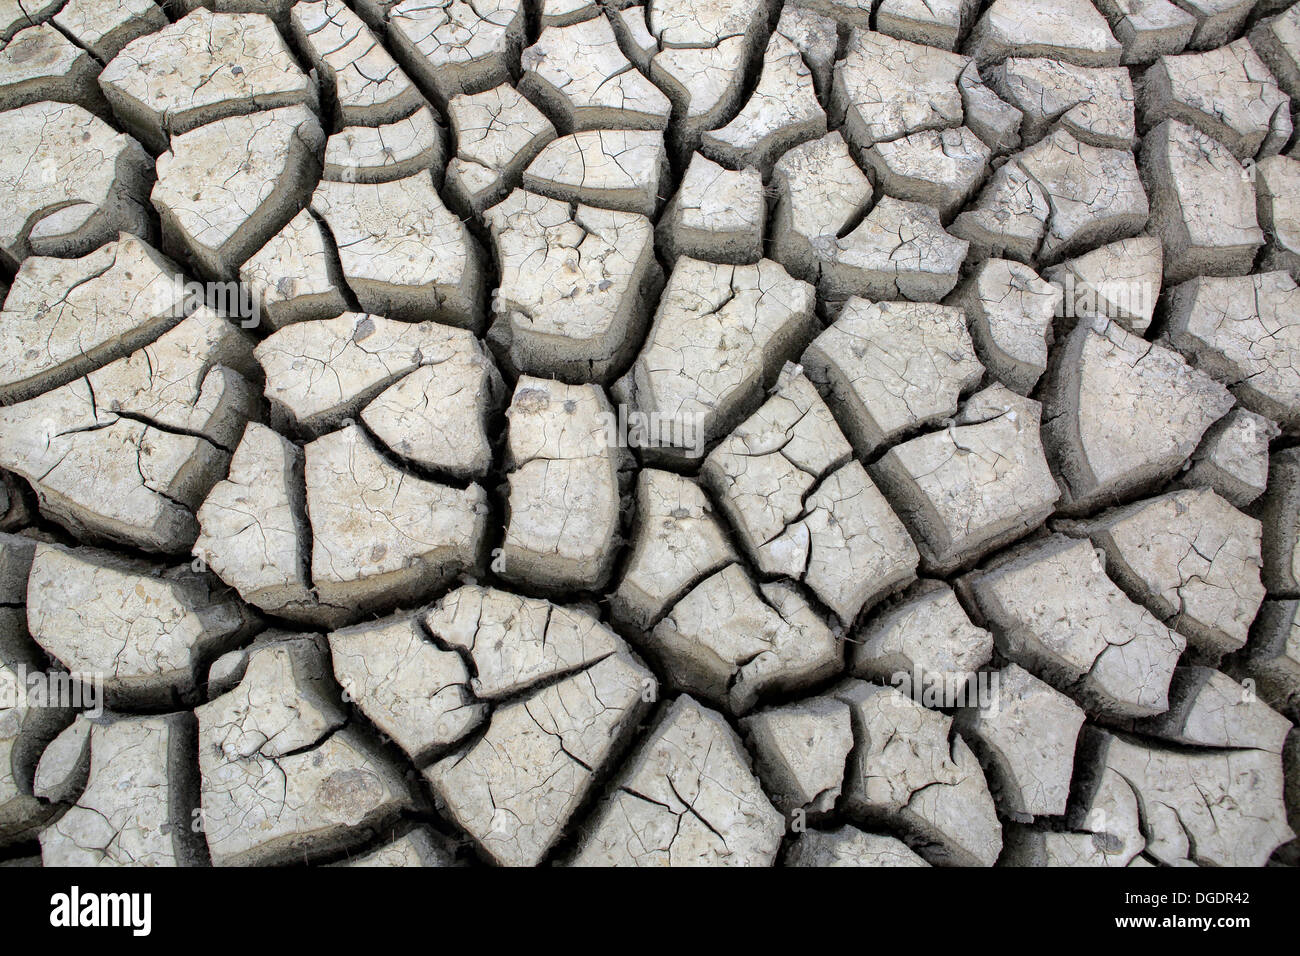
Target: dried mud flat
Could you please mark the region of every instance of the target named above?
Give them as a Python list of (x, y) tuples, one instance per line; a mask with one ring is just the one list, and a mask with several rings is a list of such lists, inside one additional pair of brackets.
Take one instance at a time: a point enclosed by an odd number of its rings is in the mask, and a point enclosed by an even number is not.
[(276, 0), (0, 0), (0, 863), (7, 865), (227, 865), (1260, 866), (1300, 860), (1300, 229), (1300, 5), (1270, 0)]

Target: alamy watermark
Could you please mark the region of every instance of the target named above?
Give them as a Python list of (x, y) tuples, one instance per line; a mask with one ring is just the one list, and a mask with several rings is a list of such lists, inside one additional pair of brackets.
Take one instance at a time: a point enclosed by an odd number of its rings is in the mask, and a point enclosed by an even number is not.
[(1063, 294), (1057, 305), (1056, 317), (1073, 319), (1082, 318), (1099, 318), (1114, 319), (1132, 316), (1149, 316), (1153, 310), (1160, 289), (1155, 283), (1139, 280), (1112, 280), (1096, 283), (1080, 280), (1072, 272), (1067, 272), (1058, 286)]
[(619, 405), (615, 411), (598, 413), (597, 422), (603, 428), (607, 445), (612, 448), (675, 449), (692, 458), (702, 457), (706, 443), (705, 428), (705, 417), (701, 412), (691, 416), (669, 416), (654, 412), (644, 412)]
[(99, 674), (75, 676), (64, 671), (29, 670), (24, 664), (17, 663), (0, 671), (0, 710), (20, 708), (70, 708), (82, 710), (88, 718), (98, 718), (104, 711), (103, 677)]
[(891, 686), (916, 703), (930, 709), (978, 708), (988, 716), (995, 716), (999, 711), (1000, 673), (981, 671), (972, 673), (965, 671), (950, 672), (925, 670), (915, 667), (910, 671), (899, 671), (891, 675), (889, 682)]
[(157, 309), (176, 318), (183, 318), (204, 306), (220, 315), (236, 322), (244, 329), (258, 328), (261, 323), (261, 298), (251, 286), (241, 281), (195, 281), (176, 275), (171, 281), (156, 287)]
[(148, 892), (96, 892), (82, 891), (78, 885), (72, 885), (67, 893), (55, 893), (50, 899), (50, 926), (57, 928), (127, 928), (136, 937), (150, 936), (152, 926), (152, 894)]

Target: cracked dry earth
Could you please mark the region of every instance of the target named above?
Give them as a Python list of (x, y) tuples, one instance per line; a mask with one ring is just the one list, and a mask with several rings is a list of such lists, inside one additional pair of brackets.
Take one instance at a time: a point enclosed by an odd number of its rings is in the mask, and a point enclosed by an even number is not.
[[(1265, 865), (1300, 856), (1300, 221), (1300, 4), (1260, 0), (185, 0), (0, 0), (0, 530), (0, 674), (9, 685), (97, 689), (97, 701), (9, 694), (0, 708), (0, 860), (51, 865)], [(687, 422), (699, 444), (625, 441), (616, 421)]]

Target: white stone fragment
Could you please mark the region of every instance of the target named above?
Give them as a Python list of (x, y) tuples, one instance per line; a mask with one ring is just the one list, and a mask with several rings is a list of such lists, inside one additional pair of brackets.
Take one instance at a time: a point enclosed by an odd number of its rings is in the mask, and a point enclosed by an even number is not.
[(668, 163), (662, 132), (643, 130), (598, 129), (584, 131), (561, 137), (547, 144), (523, 173), (522, 184), (527, 190), (562, 200), (654, 216), (659, 206), (668, 170)]
[(169, 150), (157, 160), (158, 180), (150, 196), (161, 217), (164, 248), (177, 256), (188, 255), (200, 271), (214, 278), (235, 279), (240, 266), (291, 220), (301, 206), (318, 174), (325, 135), (315, 115), (302, 105), (221, 119), (172, 138)]
[(308, 546), (310, 530), (305, 510), (305, 492), (302, 449), (261, 423), (250, 422), (232, 457), (227, 477), (215, 485), (196, 513), (200, 531), (192, 551), (247, 602), (268, 613), (297, 622), (329, 626), (347, 615), (346, 609), (320, 606), (311, 589)]
[(833, 300), (855, 295), (877, 300), (909, 300), (919, 302), (937, 302), (954, 289), (970, 243), (943, 229), (938, 208), (883, 196), (856, 228), (842, 237), (821, 236), (811, 244), (821, 262), (818, 289), (822, 295)]
[(1191, 468), (1182, 476), (1181, 483), (1186, 486), (1211, 488), (1238, 509), (1244, 509), (1265, 492), (1269, 477), (1269, 443), (1280, 434), (1279, 426), (1267, 419), (1241, 408), (1236, 408), (1207, 431), (1201, 445), (1193, 455)]
[(130, 42), (143, 35), (156, 32), (168, 26), (167, 17), (159, 6), (150, 0), (68, 0), (52, 18), (53, 23), (102, 62), (109, 62)]
[(525, 31), (525, 8), (521, 0), (488, 0), (474, 3), (458, 0), (407, 0), (394, 4), (387, 0), (366, 0), (361, 6), (373, 3), (386, 18), (387, 39), (395, 55), (413, 78), (426, 89), (430, 89), (443, 103), (459, 93), (476, 93), (511, 81), (511, 69), (517, 62)]
[(253, 405), (248, 382), (224, 361), (253, 375), (245, 335), (204, 308), (151, 345), (90, 374), (37, 397), (0, 410), (0, 464), (32, 482), (43, 512), (85, 538), (167, 553), (188, 552), (198, 530), (192, 512), (226, 471), (229, 454)]
[(1045, 867), (1120, 867), (1136, 865), (1146, 844), (1143, 834), (1139, 800), (1131, 784), (1116, 771), (1107, 767), (1085, 764), (1076, 787), (1078, 796), (1067, 817), (1067, 830), (1011, 825), (1004, 829), (1005, 845), (1001, 865)]
[(873, 145), (925, 130), (961, 127), (965, 113), (958, 81), (970, 61), (966, 57), (858, 28), (850, 34), (846, 56), (836, 64), (831, 100), (831, 119), (843, 122), (843, 135), (860, 153)]
[(36, 767), (32, 782), (32, 790), (37, 797), (57, 803), (74, 803), (84, 790), (89, 777), (93, 723), (83, 714), (78, 714), (72, 723), (67, 727), (45, 748)]
[(194, 718), (188, 713), (146, 717), (120, 717), (95, 723), (91, 729), (89, 778), (74, 807), (40, 834), (43, 864), (51, 867), (198, 866), (205, 862), (201, 836), (193, 829), (191, 816), (194, 769)]
[(1147, 836), (1146, 852), (1162, 865), (1180, 865), (1187, 861), (1204, 866), (1263, 866), (1276, 847), (1295, 836), (1286, 823), (1280, 755), (1257, 750), (1187, 751), (1148, 746), (1133, 739), (1089, 728), (1084, 734), (1092, 761), (1122, 776), (1138, 797), (1143, 831)]
[(1168, 337), (1174, 346), (1190, 356), (1198, 367), (1228, 387), (1242, 405), (1289, 428), (1300, 425), (1300, 367), (1293, 358), (1300, 347), (1300, 288), (1288, 272), (1276, 271), (1241, 277), (1200, 277), (1173, 289), (1168, 297)]
[(1080, 141), (1098, 147), (1131, 149), (1137, 140), (1134, 88), (1127, 69), (1118, 67), (1086, 68), (1052, 59), (1014, 57), (987, 72), (990, 86), (1005, 100), (1020, 110), (1025, 115), (1020, 128), (1023, 145), (1028, 146), (1041, 139), (1058, 122)]
[(630, 553), (617, 587), (608, 600), (614, 620), (624, 627), (649, 629), (695, 584), (736, 560), (736, 554), (707, 497), (694, 481), (670, 472), (645, 467), (638, 474), (635, 498), (636, 516), (630, 539)]
[(427, 170), (440, 182), (446, 162), (443, 129), (428, 107), (423, 106), (408, 116), (378, 127), (350, 126), (330, 136), (326, 144), (322, 178), (341, 182), (378, 183), (404, 179)]
[(500, 556), (500, 572), (507, 580), (555, 589), (600, 589), (613, 571), (621, 510), (619, 476), (623, 453), (611, 440), (612, 410), (601, 387), (593, 385), (571, 386), (526, 375), (519, 377), (507, 414), (509, 421), (506, 456), (509, 483), (507, 523)]
[(813, 697), (796, 703), (757, 712), (740, 722), (748, 744), (755, 756), (758, 773), (777, 808), (788, 815), (799, 810), (815, 813), (833, 810), (843, 782), (846, 760), (854, 744), (849, 707), (841, 701), (826, 697)]
[(59, 4), (58, 0), (38, 0), (29, 8), (16, 0), (6, 0), (0, 8), (0, 41), (7, 42), (18, 31), (41, 22), (45, 22), (58, 12)]
[(0, 401), (10, 403), (34, 397), (43, 392), (68, 383), (93, 368), (125, 356), (156, 338), (183, 318), (187, 310), (182, 279), (176, 265), (139, 238), (124, 233), (104, 246), (77, 259), (32, 256), (24, 261), (10, 287), (0, 319), (0, 336), (7, 345), (0, 355)]
[(340, 126), (379, 126), (404, 119), (424, 105), (424, 100), (415, 86), (358, 16), (340, 0), (301, 0), (292, 7), (289, 23), (291, 35), (306, 54), (319, 78), (326, 86), (326, 103)]
[(1300, 98), (1300, 12), (1292, 4), (1287, 10), (1274, 17), (1259, 22), (1249, 33), (1249, 41), (1256, 54), (1265, 62), (1278, 85), (1293, 99)]
[(1190, 48), (1200, 50), (1210, 49), (1222, 46), (1239, 33), (1254, 8), (1259, 5), (1259, 0), (1174, 0), (1180, 8), (1195, 17), (1197, 24), (1189, 44)]
[(684, 596), (644, 639), (644, 651), (661, 665), (670, 688), (699, 696), (738, 715), (749, 711), (761, 696), (798, 690), (830, 677), (840, 669), (843, 649), (834, 634), (793, 587), (782, 583), (763, 584), (756, 589), (741, 566), (732, 564), (703, 581)]
[(1220, 671), (1201, 666), (1186, 666), (1177, 668), (1170, 690), (1170, 709), (1164, 714), (1135, 722), (1134, 731), (1187, 746), (1240, 749), (1251, 748), (1277, 753), (1282, 753), (1287, 736), (1293, 728), (1291, 722), (1260, 700), (1251, 687), (1245, 686)]
[(1108, 512), (1086, 523), (1082, 528), (1107, 554), (1107, 573), (1169, 625), (1181, 633), (1210, 661), (1245, 646), (1248, 632), (1266, 593), (1260, 579), (1262, 526), (1209, 490), (1189, 490), (1171, 493)]
[(338, 250), (345, 280), (365, 312), (416, 322), (432, 320), (471, 329), (480, 327), (484, 292), (479, 250), (466, 225), (443, 204), (428, 171), (402, 179), (377, 184), (320, 182), (310, 200), (312, 212), (326, 222)]
[(676, 193), (665, 208), (656, 227), (657, 242), (670, 263), (682, 256), (722, 263), (749, 264), (758, 262), (763, 256), (763, 241), (767, 215), (762, 176), (754, 166), (746, 166), (738, 172), (727, 169), (696, 152), (692, 157)]
[(536, 685), (586, 668), (624, 649), (622, 642), (592, 614), (580, 607), (567, 607), (482, 586), (467, 585), (453, 591), (422, 616), (424, 624), (439, 646), (460, 651), (471, 664), (474, 676), (469, 683), (474, 696), (483, 700), (499, 700), (513, 697)]
[(874, 477), (898, 511), (916, 541), (926, 570), (948, 572), (1032, 531), (1050, 515), (1061, 493), (1049, 470), (1039, 436), (1041, 406), (997, 384), (973, 395), (949, 428), (918, 437), (893, 448), (871, 469)]
[[(335, 428), (358, 413), (385, 390), (420, 368), (431, 368), (455, 378), (459, 369), (491, 367), (478, 340), (470, 332), (433, 322), (409, 323), (368, 314), (347, 312), (336, 317), (286, 326), (258, 344), (254, 353), (266, 376), (266, 397), (271, 404), (273, 424), (317, 436)], [(474, 414), (474, 403), (467, 403), (462, 410)]]
[(206, 307), (202, 307), (132, 354), (88, 373), (84, 379), (96, 405), (106, 415), (120, 415), (179, 433), (198, 435), (227, 451), (237, 443), (247, 419), (257, 414), (256, 388), (249, 382), (259, 376), (253, 356), (251, 337)]
[(248, 289), (256, 308), (256, 319), (274, 331), (292, 323), (333, 317), (347, 310), (347, 303), (333, 248), (327, 239), (319, 221), (306, 209), (300, 212), (261, 248), (239, 267), (240, 282)]
[(792, 5), (783, 6), (775, 32), (795, 45), (802, 56), (804, 63), (811, 72), (815, 90), (819, 99), (829, 96), (832, 74), (838, 46), (838, 26), (833, 18), (814, 12), (807, 5)]
[(781, 368), (805, 343), (814, 327), (812, 286), (790, 277), (777, 263), (765, 259), (754, 265), (737, 266), (711, 263), (683, 257), (675, 264), (644, 345), (628, 373), (613, 386), (615, 398), (646, 416), (653, 416), (687, 441), (676, 447), (645, 449), (665, 457), (702, 456), (706, 445), (724, 435), (761, 403), (764, 388), (774, 384)]
[(1166, 283), (1177, 283), (1202, 275), (1241, 275), (1249, 272), (1265, 237), (1258, 224), (1256, 201), (1250, 178), (1229, 149), (1202, 132), (1175, 120), (1167, 120), (1145, 135), (1140, 156), (1142, 173), (1151, 201), (1150, 233), (1162, 239)]
[[(203, 125), (234, 116), (298, 105), (315, 109), (317, 102), (316, 83), (300, 69), (288, 45), (267, 16), (247, 13), (214, 13), (201, 7), (155, 33), (145, 34), (125, 46), (100, 73), (99, 84), (118, 118), (134, 136), (156, 153), (167, 150), (169, 137), (189, 132)], [(241, 159), (247, 146), (240, 147)]]
[(1010, 57), (1047, 57), (1082, 67), (1118, 66), (1124, 49), (1111, 33), (1105, 18), (1089, 0), (993, 0), (966, 39), (965, 50), (983, 66)]
[(1064, 127), (1018, 154), (995, 174), (974, 209), (956, 217), (951, 233), (969, 241), (981, 257), (1000, 255), (1026, 262), (1037, 260), (1049, 265), (1107, 243), (1139, 233), (1147, 224), (1151, 209), (1132, 153), (1125, 149), (1095, 147), (1076, 138)]
[(1268, 69), (1245, 37), (1223, 47), (1203, 53), (1161, 57), (1142, 77), (1140, 103), (1142, 123), (1148, 129), (1169, 118), (1197, 128), (1227, 146), (1237, 159), (1261, 158), (1281, 152), (1293, 133), (1288, 96), (1279, 89)]
[(874, 192), (870, 182), (854, 160), (839, 131), (834, 131), (821, 138), (792, 149), (775, 164), (771, 183), (776, 196), (771, 229), (771, 257), (782, 264), (793, 275), (805, 281), (816, 282), (821, 268), (820, 252), (849, 227), (855, 224), (868, 207)]
[(727, 0), (721, 3), (701, 0), (647, 0), (646, 24), (659, 49), (649, 59), (649, 76), (672, 99), (685, 149), (694, 149), (699, 131), (723, 125), (739, 107), (748, 63), (765, 31), (769, 8), (765, 0)]
[(1034, 263), (1038, 256), (1047, 222), (1052, 212), (1049, 198), (1041, 185), (1013, 158), (997, 169), (974, 204), (956, 217), (952, 225), (953, 234), (963, 237), (971, 244), (971, 259), (976, 260), (992, 257), (1012, 259), (1027, 264)]
[(1069, 508), (1080, 513), (1124, 498), (1173, 476), (1198, 446), (1206, 430), (1232, 408), (1233, 400), (1225, 389), (1203, 372), (1188, 365), (1178, 353), (1147, 341), (1111, 322), (1099, 330), (1081, 322), (1062, 344), (1045, 388), (1043, 436)]
[(34, 640), (66, 668), (74, 680), (101, 686), (108, 706), (116, 708), (169, 707), (192, 699), (211, 659), (229, 649), (246, 634), (250, 621), (247, 610), (212, 580), (183, 569), (164, 569), (88, 549), (70, 549), (43, 543), (36, 547), (27, 594), (28, 627)]
[(518, 184), (523, 172), (545, 145), (555, 138), (556, 132), (550, 120), (513, 87), (503, 85), (475, 94), (463, 94), (452, 97), (446, 107), (458, 151), (447, 167), (446, 182), (448, 197), (454, 203), (479, 214), (503, 198)]
[(1061, 314), (1067, 319), (1112, 320), (1138, 335), (1144, 335), (1150, 326), (1160, 294), (1163, 271), (1163, 253), (1160, 239), (1149, 235), (1120, 240), (1046, 270), (1043, 277), (1062, 288)]
[(872, 303), (855, 297), (848, 299), (836, 322), (819, 335), (802, 355), (801, 362), (843, 424), (857, 452), (868, 457), (908, 433), (956, 414), (961, 397), (979, 384), (985, 370), (976, 355), (962, 310), (948, 306), (891, 302)]
[(700, 705), (686, 695), (675, 699), (616, 777), (610, 790), (582, 831), (571, 864), (581, 866), (770, 866), (778, 854), (784, 827), (781, 815), (772, 805), (753, 774), (741, 741), (721, 715)]
[(793, 364), (783, 368), (774, 396), (711, 452), (700, 471), (761, 573), (801, 580), (845, 623), (851, 623), (862, 608), (913, 580), (919, 556), (908, 534), (860, 463), (850, 460), (852, 450), (811, 382)]
[(424, 763), (437, 752), (458, 742), (487, 716), (487, 705), (478, 702), (469, 690), (470, 676), (464, 660), (456, 651), (440, 649), (422, 633), (417, 616), (399, 616), (332, 631), (328, 636), (335, 677), (350, 701), (384, 734), (392, 739), (417, 763)]
[(969, 277), (943, 303), (962, 309), (965, 314), (976, 355), (981, 363), (1004, 385), (1022, 395), (1030, 394), (1047, 367), (1049, 345), (1052, 340), (1052, 322), (1062, 304), (1062, 289), (1039, 277), (1030, 267), (1011, 260), (992, 258), (980, 263)]
[(462, 347), (457, 347), (445, 361), (427, 363), (389, 386), (362, 410), (360, 417), (367, 427), (394, 455), (420, 468), (462, 480), (485, 477), (492, 466), (490, 419), (503, 405), (504, 385), (499, 373), (480, 343), (471, 337)]
[(356, 727), (346, 725), (341, 692), (332, 679), (326, 646), (320, 637), (292, 635), (254, 647), (238, 687), (197, 708), (203, 829), (214, 866), (270, 865), (339, 852), (366, 841), (412, 805), (410, 789), (398, 768)]
[(554, 845), (590, 788), (594, 776), (624, 749), (648, 707), (646, 692), (656, 690), (653, 676), (624, 651), (523, 698), (501, 706), (492, 714), (486, 734), (463, 750), (445, 758), (425, 771), (432, 789), (452, 819), (473, 836), (482, 852), (492, 861), (507, 866), (538, 865)]
[(1085, 719), (1084, 712), (1071, 700), (1012, 662), (993, 674), (992, 698), (958, 712), (955, 725), (982, 758), (998, 808), (1011, 817), (1060, 816), (1065, 813), (1073, 770), (1076, 740)]
[(1268, 245), (1260, 265), (1261, 271), (1286, 270), (1295, 280), (1300, 281), (1300, 160), (1286, 156), (1271, 156), (1255, 166), (1258, 221), (1265, 233)]
[(96, 81), (101, 67), (90, 54), (74, 44), (59, 30), (49, 24), (40, 24), (21, 31), (0, 49), (0, 102), (6, 110), (42, 101), (53, 101), (78, 104), (96, 113), (108, 116), (107, 105)]
[(1023, 120), (1021, 111), (1001, 99), (984, 84), (977, 64), (972, 60), (963, 71), (958, 81), (965, 117), (965, 124), (997, 155), (1010, 152), (1020, 147), (1020, 126)]
[(825, 135), (827, 130), (825, 113), (817, 97), (812, 74), (799, 49), (792, 40), (778, 32), (773, 34), (765, 53), (758, 83), (745, 106), (727, 125), (703, 134), (700, 149), (708, 157), (733, 168), (740, 168), (752, 164), (766, 174), (778, 158), (792, 147)]
[(372, 607), (389, 607), (420, 598), (479, 559), (486, 523), (486, 495), (477, 483), (461, 489), (420, 478), (395, 468), (371, 446), (358, 425), (353, 425), (311, 442), (305, 449), (306, 502), (312, 530), (312, 576), (322, 602), (359, 612)]
[(856, 633), (849, 652), (850, 671), (854, 676), (923, 691), (926, 678), (942, 678), (945, 684), (962, 693), (977, 671), (989, 662), (993, 649), (993, 636), (971, 622), (950, 586), (939, 582), (925, 581), (910, 590), (872, 619)]
[(668, 125), (671, 107), (668, 97), (634, 67), (621, 50), (609, 20), (602, 16), (568, 25), (544, 27), (537, 41), (522, 52), (519, 91), (542, 104), (565, 132), (592, 129), (635, 129), (664, 130)]
[(896, 198), (937, 207), (944, 222), (949, 221), (961, 207), (965, 205), (984, 178), (990, 154), (989, 148), (969, 129), (965, 126), (954, 129), (920, 131), (892, 141), (875, 143), (862, 153), (863, 161), (874, 170), (878, 187), (883, 193)]
[(1097, 8), (1106, 17), (1117, 40), (1122, 44), (1124, 52), (1122, 62), (1127, 65), (1137, 65), (1149, 63), (1161, 55), (1181, 53), (1187, 45), (1197, 26), (1196, 18), (1169, 0), (1095, 0)]
[(491, 233), (500, 276), (493, 298), (494, 320), (488, 336), (504, 349), (510, 366), (520, 372), (577, 382), (606, 381), (626, 368), (648, 322), (651, 305), (663, 283), (662, 271), (655, 259), (652, 224), (641, 214), (567, 203), (518, 189), (484, 215)]
[(1161, 623), (1150, 612), (1130, 600), (1108, 577), (1091, 543), (1056, 535), (1013, 551), (990, 567), (963, 578), (962, 586), (982, 615), (991, 623), (1000, 653), (1044, 681), (1076, 698), (1091, 714), (1116, 718), (1153, 716), (1168, 709), (1168, 685), (1187, 640)]
[(0, 140), (7, 144), (0, 165), (0, 189), (10, 198), (0, 213), (0, 262), (15, 271), (29, 255), (69, 257), (83, 256), (114, 239), (120, 230), (148, 237), (152, 230), (145, 200), (150, 180), (150, 157), (133, 138), (116, 130), (78, 105), (42, 101), (0, 113)]
[(800, 367), (788, 363), (782, 370), (772, 396), (709, 454), (702, 466), (701, 475), (765, 573), (776, 573), (774, 555), (764, 561), (760, 550), (775, 539), (789, 523), (800, 515), (804, 499), (822, 478), (850, 460), (853, 450), (839, 429), (828, 407)]
[(43, 513), (93, 541), (104, 541), (166, 553), (187, 552), (198, 532), (192, 512), (225, 470), (229, 457), (218, 447), (199, 437), (172, 433), (106, 413), (96, 413), (89, 389), (84, 382), (70, 384), (39, 398), (0, 411), (0, 464), (31, 482)]
[(962, 34), (974, 21), (980, 5), (978, 0), (881, 0), (876, 10), (876, 29), (891, 36), (948, 50), (955, 49)]
[(918, 850), (931, 863), (966, 866), (992, 866), (1002, 846), (1001, 829), (987, 783), (974, 754), (959, 734), (951, 732), (952, 718), (928, 710), (896, 690), (850, 679), (832, 689), (830, 694), (850, 706), (857, 746), (851, 754), (845, 779), (845, 807), (852, 817), (895, 824), (919, 843)]

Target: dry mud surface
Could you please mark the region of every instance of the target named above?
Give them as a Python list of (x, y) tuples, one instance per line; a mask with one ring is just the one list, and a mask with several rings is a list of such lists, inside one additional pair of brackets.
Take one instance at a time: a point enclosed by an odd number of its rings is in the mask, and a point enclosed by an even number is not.
[(1195, 866), (1295, 864), (1300, 806), (1300, 167), (1300, 4), (1265, 0), (308, 0), (0, 0), (0, 863), (37, 865), (536, 865)]

